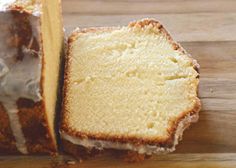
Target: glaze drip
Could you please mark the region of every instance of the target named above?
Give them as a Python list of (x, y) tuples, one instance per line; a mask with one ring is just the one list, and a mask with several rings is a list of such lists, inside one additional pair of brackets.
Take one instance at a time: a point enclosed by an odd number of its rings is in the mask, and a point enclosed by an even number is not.
[(4, 106), (5, 110), (8, 115), (11, 129), (16, 141), (16, 146), (19, 152), (23, 154), (27, 154), (28, 153), (26, 144), (26, 140), (23, 132), (21, 123), (19, 117), (19, 111), (17, 101), (21, 98), (29, 99), (37, 102), (42, 99), (40, 91), (41, 69), (42, 68), (41, 64), (40, 39), (38, 32), (39, 22), (39, 18), (22, 13), (2, 12), (0, 11), (0, 79), (0, 103)]

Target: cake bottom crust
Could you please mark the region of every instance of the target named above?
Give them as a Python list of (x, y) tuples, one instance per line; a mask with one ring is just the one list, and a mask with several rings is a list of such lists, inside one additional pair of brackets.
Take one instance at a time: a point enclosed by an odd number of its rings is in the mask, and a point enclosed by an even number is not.
[(108, 154), (117, 159), (120, 159), (126, 162), (138, 162), (151, 158), (151, 155), (141, 154), (140, 154), (137, 152), (130, 151), (126, 150), (122, 150), (108, 149), (100, 150), (93, 148), (85, 148), (85, 147), (80, 145), (76, 145), (66, 140), (62, 139), (61, 143), (62, 143), (63, 148), (64, 152), (71, 155), (75, 158), (80, 161), (86, 160), (93, 157), (96, 157), (102, 154)]
[(180, 121), (176, 130), (174, 139), (174, 143), (172, 147), (167, 147), (163, 149), (163, 147), (158, 148), (157, 146), (156, 148), (157, 152), (146, 153), (148, 152), (141, 153), (138, 151), (124, 150), (126, 149), (120, 150), (119, 148), (115, 149), (103, 148), (99, 149), (95, 147), (85, 147), (79, 144), (76, 144), (70, 141), (71, 139), (65, 136), (62, 132), (61, 134), (62, 138), (68, 138), (66, 141), (66, 139), (62, 139), (63, 148), (66, 153), (72, 154), (75, 158), (80, 159), (85, 159), (98, 155), (98, 154), (110, 151), (115, 151), (116, 154), (121, 154), (122, 157), (123, 155), (124, 160), (133, 162), (144, 160), (144, 159), (149, 157), (153, 154), (160, 154), (167, 153), (171, 152), (175, 150), (175, 147), (182, 138), (183, 132), (185, 129), (189, 127), (191, 123), (197, 122), (199, 117), (198, 112), (195, 113), (191, 115), (191, 113)]

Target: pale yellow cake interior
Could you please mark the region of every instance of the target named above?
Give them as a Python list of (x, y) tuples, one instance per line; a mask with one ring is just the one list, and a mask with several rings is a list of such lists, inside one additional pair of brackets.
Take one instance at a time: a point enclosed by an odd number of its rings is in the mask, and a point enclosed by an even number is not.
[(77, 39), (72, 43), (71, 52), (69, 59), (67, 95), (65, 102), (66, 110), (65, 120), (68, 121), (69, 127), (77, 131), (92, 135), (101, 134), (110, 136), (127, 137), (135, 137), (145, 139), (167, 138), (169, 134), (167, 129), (171, 126), (171, 121), (175, 120), (183, 113), (193, 109), (196, 102), (198, 79), (196, 78), (198, 74), (193, 67), (192, 59), (178, 51), (173, 49), (165, 34), (150, 25), (142, 29), (137, 27), (131, 28), (127, 27), (111, 30), (98, 30), (95, 32), (79, 33)]
[(43, 63), (44, 61), (43, 70), (43, 96), (45, 99), (46, 113), (48, 120), (49, 126), (51, 133), (55, 136), (54, 132), (55, 132), (54, 127), (55, 118), (56, 114), (55, 107), (56, 109), (56, 102), (58, 98), (57, 96), (58, 84), (60, 63), (62, 51), (62, 47), (64, 39), (62, 26), (61, 11), (61, 7), (60, 0), (43, 0), (43, 9), (41, 21), (42, 25), (41, 29), (42, 29), (43, 50), (44, 52)]

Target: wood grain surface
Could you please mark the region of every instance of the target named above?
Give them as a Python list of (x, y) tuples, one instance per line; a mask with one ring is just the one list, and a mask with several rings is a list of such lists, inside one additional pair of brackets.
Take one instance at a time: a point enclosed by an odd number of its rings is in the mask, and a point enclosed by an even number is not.
[(81, 15), (78, 13), (64, 13), (65, 26), (67, 33), (71, 32), (74, 28), (78, 27), (82, 28), (86, 27), (109, 26), (113, 26), (126, 25), (131, 21), (144, 18), (154, 18), (158, 20), (170, 31), (172, 35), (177, 41), (183, 42), (190, 41), (188, 42), (199, 41), (236, 41), (236, 32), (235, 34), (236, 26), (236, 13), (199, 13), (171, 14), (143, 14), (131, 15), (127, 14), (119, 15), (97, 15), (91, 14)]
[(183, 46), (193, 57), (197, 59), (201, 67), (199, 94), (203, 105), (199, 122), (191, 126), (184, 134), (183, 138), (174, 154), (154, 157), (141, 163), (131, 164), (126, 163), (119, 159), (106, 155), (91, 159), (82, 163), (67, 161), (73, 159), (66, 156), (60, 156), (56, 158), (52, 158), (44, 156), (38, 157), (0, 157), (0, 168), (11, 168), (15, 167), (26, 168), (49, 168), (79, 167), (83, 168), (108, 167), (114, 168), (123, 167), (132, 167), (185, 168), (189, 167), (194, 168), (221, 168), (236, 167), (236, 0), (187, 0), (116, 0), (63, 0), (63, 12), (66, 34), (69, 34), (75, 27), (106, 26), (113, 26), (126, 25), (130, 21), (146, 17), (153, 18), (160, 20), (171, 33), (176, 40), (180, 42)]
[(171, 154), (163, 156), (154, 157), (143, 162), (133, 163), (124, 162), (122, 159), (109, 155), (93, 158), (89, 160), (81, 162), (77, 161), (70, 157), (66, 156), (60, 156), (52, 158), (53, 157), (42, 156), (34, 157), (30, 156), (26, 157), (22, 156), (10, 157), (4, 157), (0, 158), (0, 167), (3, 168), (236, 168), (236, 153), (218, 154), (210, 154), (206, 153), (204, 154)]

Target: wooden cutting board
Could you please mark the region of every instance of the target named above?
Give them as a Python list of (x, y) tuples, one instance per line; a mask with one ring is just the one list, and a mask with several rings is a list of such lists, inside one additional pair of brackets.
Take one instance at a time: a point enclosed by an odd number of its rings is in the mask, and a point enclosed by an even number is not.
[(102, 168), (130, 167), (145, 168), (149, 167), (168, 168), (185, 168), (189, 167), (194, 168), (202, 167), (207, 168), (236, 168), (236, 1), (232, 0), (214, 0), (210, 1), (200, 0), (197, 1), (193, 0), (186, 1), (182, 0), (169, 1), (171, 0), (122, 0), (118, 1), (106, 0), (63, 0), (63, 10), (65, 26), (67, 34), (76, 27), (105, 26), (127, 25), (129, 21), (146, 17), (154, 18), (161, 21), (170, 32), (176, 40), (180, 42), (187, 51), (198, 61), (201, 66), (200, 73), (200, 82), (199, 93), (203, 106), (198, 123), (191, 126), (184, 134), (183, 140), (177, 148), (175, 153), (163, 156), (156, 156), (141, 163), (130, 164), (114, 157), (106, 155), (91, 159), (80, 163), (67, 156), (61, 156), (54, 158), (43, 156), (28, 156), (0, 157), (0, 168), (11, 168), (15, 167), (24, 168), (62, 168), (67, 167), (72, 168), (76, 167), (87, 168), (104, 167)]

